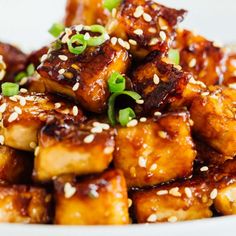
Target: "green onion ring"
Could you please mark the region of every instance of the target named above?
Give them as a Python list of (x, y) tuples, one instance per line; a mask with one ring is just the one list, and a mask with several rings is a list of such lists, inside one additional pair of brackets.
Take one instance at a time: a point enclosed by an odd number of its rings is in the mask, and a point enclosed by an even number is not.
[(88, 27), (91, 32), (96, 33), (101, 33), (101, 35), (99, 36), (90, 37), (87, 41), (88, 46), (98, 46), (104, 43), (108, 38), (107, 39), (107, 34), (106, 30), (103, 26), (99, 25), (93, 25)]
[(119, 122), (122, 126), (126, 126), (130, 120), (131, 120), (136, 117), (136, 115), (133, 109), (129, 107), (128, 108), (122, 109), (119, 111), (119, 119), (118, 117)]
[(108, 82), (109, 91), (112, 93), (117, 92), (121, 92), (125, 90), (126, 82), (125, 78), (118, 72), (115, 72), (109, 77)]
[[(67, 42), (68, 48), (71, 53), (79, 55), (80, 54), (84, 52), (87, 46), (87, 43), (85, 39), (84, 41), (84, 35), (80, 34), (75, 34), (77, 35), (73, 35)], [(81, 45), (82, 46), (78, 46), (74, 47), (73, 44), (76, 43), (77, 43)]]
[(2, 93), (5, 96), (10, 96), (8, 97), (16, 95), (19, 93), (19, 85), (15, 83), (6, 82), (1, 85)]

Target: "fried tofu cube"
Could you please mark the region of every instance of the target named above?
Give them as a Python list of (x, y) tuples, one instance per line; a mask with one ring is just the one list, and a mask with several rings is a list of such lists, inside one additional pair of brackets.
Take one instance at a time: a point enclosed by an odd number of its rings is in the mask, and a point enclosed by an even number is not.
[(8, 183), (15, 184), (19, 183), (30, 182), (32, 173), (33, 165), (33, 160), (32, 156), (28, 153), (20, 151), (18, 151), (6, 146), (0, 146), (0, 180)]
[(40, 128), (45, 122), (49, 115), (54, 115), (58, 113), (69, 115), (76, 120), (84, 120), (83, 114), (81, 110), (77, 108), (76, 116), (73, 115), (73, 104), (67, 103), (63, 100), (48, 96), (44, 94), (26, 93), (21, 93), (11, 97), (1, 96), (0, 103), (0, 108), (1, 118), (2, 124), (0, 130), (0, 135), (2, 135), (3, 141), (4, 144), (13, 148), (25, 151), (33, 151), (37, 145), (38, 140), (37, 135)]
[[(132, 74), (131, 79), (134, 85), (134, 89), (141, 95), (144, 101), (140, 109), (142, 110), (143, 114), (153, 114), (156, 110), (160, 111), (161, 110), (170, 104), (177, 103), (181, 98), (186, 99), (182, 97), (182, 96), (188, 84), (193, 80), (192, 75), (176, 68), (171, 64), (164, 62), (161, 58), (159, 53), (155, 52), (149, 55), (146, 59), (145, 62), (133, 70)], [(189, 95), (185, 95), (186, 98), (191, 96)], [(182, 101), (181, 104), (185, 102)], [(190, 100), (189, 98), (186, 100)]]
[(104, 8), (103, 5), (103, 0), (67, 0), (66, 11), (65, 19), (64, 20), (64, 24), (68, 27), (72, 26), (73, 25), (81, 25), (79, 24), (87, 25), (91, 25), (96, 24), (105, 25), (107, 22), (110, 15), (110, 14), (109, 10)]
[(1, 82), (3, 81), (4, 82), (8, 81), (13, 82), (14, 80), (14, 78), (19, 72), (24, 71), (25, 68), (27, 64), (27, 55), (24, 53), (19, 49), (9, 44), (8, 44), (1, 42), (0, 43), (0, 55), (1, 55), (3, 60), (6, 65), (6, 74)]
[(90, 178), (76, 182), (55, 182), (55, 194), (56, 204), (55, 223), (62, 225), (120, 225), (129, 223), (127, 190), (124, 177), (121, 171), (117, 170), (112, 170), (104, 173), (99, 176)]
[(114, 155), (114, 164), (116, 168), (121, 169), (124, 173), (127, 183), (129, 187), (138, 187), (155, 185), (175, 179), (179, 178), (188, 177), (192, 172), (193, 162), (196, 155), (193, 144), (190, 131), (189, 117), (188, 113), (174, 113), (166, 114), (153, 120), (148, 120), (145, 122), (140, 122), (134, 127), (128, 127), (118, 128), (117, 135), (115, 139), (116, 143), (116, 149)]
[(12, 185), (14, 186), (0, 186), (0, 223), (13, 223), (40, 224), (49, 223), (51, 220), (51, 214), (50, 210), (51, 206), (51, 195), (44, 190), (45, 189), (21, 185), (23, 186), (18, 186)]
[(39, 148), (36, 154), (35, 163), (35, 178), (39, 181), (48, 181), (57, 176), (64, 174), (72, 174), (81, 175), (101, 172), (107, 168), (112, 160), (113, 153), (115, 144), (114, 140), (113, 131), (109, 129), (109, 125), (104, 123), (95, 122), (79, 125), (70, 120), (58, 119), (51, 119), (42, 129), (39, 134)]
[(186, 30), (179, 29), (177, 32), (177, 36), (174, 44), (176, 48), (180, 51), (180, 64), (184, 70), (192, 73), (195, 79), (203, 82), (207, 85), (214, 85), (218, 84), (223, 79), (223, 75), (225, 63), (225, 56), (224, 50), (217, 46), (212, 42), (208, 40), (201, 36), (197, 35), (190, 31)]
[(234, 157), (236, 154), (236, 120), (235, 115), (236, 103), (236, 90), (228, 88), (214, 87), (209, 88), (211, 89), (209, 95), (197, 97), (193, 102), (190, 110), (191, 118), (194, 122), (193, 129), (195, 133), (205, 141), (205, 142), (216, 150), (224, 155)]
[(185, 10), (178, 10), (166, 7), (157, 3), (156, 1), (151, 0), (147, 1), (143, 0), (124, 0), (121, 4), (117, 11), (117, 14), (108, 22), (107, 27), (109, 33), (114, 36), (122, 39), (129, 42), (131, 49), (131, 53), (137, 57), (144, 58), (149, 52), (154, 51), (160, 51), (164, 53), (167, 52), (175, 34), (176, 28), (178, 24), (183, 20), (186, 12)]
[[(105, 111), (110, 93), (108, 89), (107, 81), (112, 73), (116, 71), (122, 74), (128, 69), (130, 60), (128, 52), (124, 48), (119, 45), (114, 45), (108, 40), (102, 45), (95, 47), (88, 47), (82, 54), (77, 55), (70, 52), (66, 43), (60, 43), (60, 48), (50, 50), (47, 58), (38, 68), (38, 72), (44, 80), (47, 91), (66, 95), (73, 98), (83, 106), (86, 110), (98, 113)], [(76, 33), (76, 27), (73, 27), (62, 35), (60, 39), (64, 42), (65, 37), (67, 39)]]
[(191, 220), (195, 219), (208, 218), (212, 216), (212, 212), (210, 208), (214, 202), (210, 197), (211, 192), (212, 188), (207, 185), (203, 179), (199, 179), (197, 180), (188, 180), (181, 182), (174, 183), (169, 185), (155, 188), (151, 190), (147, 190), (135, 192), (132, 197), (134, 212), (138, 223), (148, 223), (167, 222), (171, 222)]

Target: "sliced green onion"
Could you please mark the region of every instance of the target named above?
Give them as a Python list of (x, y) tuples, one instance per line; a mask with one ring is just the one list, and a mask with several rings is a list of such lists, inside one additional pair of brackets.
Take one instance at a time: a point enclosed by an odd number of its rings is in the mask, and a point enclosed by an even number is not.
[(2, 94), (5, 96), (13, 96), (18, 94), (19, 92), (19, 85), (15, 83), (6, 82), (1, 85), (2, 90)]
[(108, 80), (108, 84), (109, 90), (111, 93), (117, 92), (121, 92), (125, 90), (126, 82), (125, 78), (118, 72), (116, 72), (112, 73), (112, 74)]
[(132, 108), (128, 107), (128, 108), (123, 109), (119, 111), (119, 119), (118, 117), (119, 122), (122, 126), (126, 126), (130, 120), (131, 120), (136, 117), (136, 115)]
[(168, 58), (173, 64), (178, 65), (179, 65), (180, 61), (180, 54), (178, 50), (176, 49), (170, 49), (168, 53)]
[(65, 30), (65, 26), (61, 23), (54, 23), (48, 31), (51, 35), (55, 37), (59, 37), (61, 33)]
[[(67, 41), (68, 48), (71, 53), (79, 55), (80, 54), (84, 52), (87, 46), (87, 43), (85, 39), (84, 41), (84, 35), (80, 34), (77, 34), (73, 36)], [(75, 44), (75, 43), (79, 45), (80, 45), (82, 46), (78, 46), (74, 47), (73, 44)]]
[(116, 123), (115, 106), (115, 101), (118, 96), (122, 95), (126, 95), (130, 97), (136, 101), (142, 98), (141, 97), (141, 96), (137, 93), (133, 91), (125, 91), (121, 92), (117, 92), (112, 94), (109, 99), (108, 106), (108, 117), (111, 124), (112, 125), (114, 126)]
[(110, 11), (112, 11), (113, 8), (117, 8), (120, 4), (122, 0), (104, 0), (103, 7), (109, 10)]
[(91, 32), (95, 33), (99, 33), (102, 35), (98, 36), (90, 37), (87, 41), (88, 46), (98, 46), (104, 43), (107, 39), (107, 34), (106, 30), (103, 26), (99, 25), (93, 25), (88, 27)]
[(19, 82), (24, 78), (27, 77), (27, 73), (25, 72), (21, 72), (19, 73), (15, 76), (14, 81), (18, 83)]
[(35, 71), (35, 68), (34, 63), (33, 65), (32, 63), (28, 65), (26, 69), (27, 74), (28, 76), (32, 76), (33, 75)]

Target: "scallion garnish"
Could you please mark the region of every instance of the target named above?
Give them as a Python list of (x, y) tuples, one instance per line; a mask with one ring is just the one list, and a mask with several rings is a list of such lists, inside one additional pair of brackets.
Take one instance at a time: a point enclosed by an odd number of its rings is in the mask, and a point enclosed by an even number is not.
[(113, 8), (117, 8), (120, 4), (122, 0), (104, 0), (103, 7), (109, 10), (110, 11), (112, 11)]
[[(87, 46), (87, 42), (84, 38), (84, 35), (80, 34), (75, 34), (77, 35), (73, 35), (67, 42), (68, 48), (71, 53), (79, 55), (80, 54), (84, 52)], [(73, 44), (76, 44), (81, 46), (75, 46), (74, 48)]]
[(119, 112), (119, 119), (118, 117), (119, 122), (122, 126), (126, 126), (129, 122), (131, 120), (135, 118), (136, 116), (136, 115), (132, 108), (128, 107), (129, 108), (121, 109)]
[(48, 31), (51, 35), (55, 37), (59, 37), (61, 33), (65, 30), (65, 26), (61, 23), (54, 23)]
[(34, 63), (33, 65), (32, 63), (28, 65), (26, 69), (26, 71), (19, 72), (15, 77), (14, 79), (16, 83), (19, 83), (22, 79), (26, 77), (31, 76), (33, 75), (35, 71), (35, 68)]
[(6, 82), (1, 85), (2, 93), (5, 96), (10, 96), (8, 97), (16, 95), (19, 93), (19, 85), (15, 83)]
[(27, 77), (27, 73), (23, 71), (24, 72), (20, 72), (15, 76), (14, 81), (18, 83), (24, 78)]
[(34, 63), (33, 65), (32, 63), (28, 65), (26, 69), (27, 74), (28, 76), (32, 76), (33, 75), (35, 71), (35, 68)]
[(179, 65), (180, 61), (180, 55), (179, 50), (175, 49), (170, 49), (168, 53), (168, 58), (173, 64), (178, 65)]
[(117, 92), (121, 92), (125, 90), (126, 82), (124, 77), (118, 72), (113, 72), (108, 81), (108, 82), (109, 91), (112, 93)]
[(107, 39), (106, 35), (107, 35), (106, 29), (101, 25), (91, 25), (93, 26), (89, 26), (89, 30), (94, 33), (99, 33), (102, 35), (98, 36), (90, 37), (87, 41), (88, 46), (98, 46), (104, 43)]
[(109, 99), (108, 106), (108, 117), (111, 124), (112, 125), (114, 126), (116, 123), (115, 104), (116, 98), (121, 95), (125, 95), (128, 96), (136, 101), (142, 98), (141, 97), (138, 93), (137, 93), (133, 91), (123, 91), (121, 92), (117, 92), (112, 94)]

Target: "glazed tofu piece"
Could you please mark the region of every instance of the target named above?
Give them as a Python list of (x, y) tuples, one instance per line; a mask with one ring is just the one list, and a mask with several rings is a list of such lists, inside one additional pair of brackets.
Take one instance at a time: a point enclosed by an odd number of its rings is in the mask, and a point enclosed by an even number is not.
[(169, 222), (173, 223), (177, 221), (182, 221), (198, 219), (211, 217), (213, 214), (210, 208), (213, 204), (212, 195), (213, 187), (206, 184), (204, 179), (200, 179), (194, 180), (188, 180), (171, 184), (170, 185), (158, 187), (150, 190), (139, 191), (134, 193), (132, 197), (134, 213), (138, 223), (150, 223), (165, 222)]
[(189, 115), (183, 112), (181, 113), (174, 113), (166, 114), (152, 120), (148, 120), (145, 122), (140, 122), (134, 127), (118, 128), (116, 139), (116, 149), (114, 155), (114, 164), (116, 168), (121, 169), (124, 173), (128, 187), (139, 187), (155, 185), (175, 179), (191, 176), (193, 164), (196, 154), (190, 132)]
[(226, 64), (226, 71), (225, 69), (223, 84), (226, 86), (233, 87), (231, 88), (236, 88), (236, 54), (235, 52), (231, 52), (229, 56), (227, 57)]
[(162, 60), (159, 53), (155, 52), (150, 54), (142, 64), (133, 70), (132, 74), (131, 79), (133, 83), (135, 91), (141, 95), (144, 102), (139, 108), (143, 114), (154, 114), (157, 110), (159, 111), (171, 104), (174, 106), (179, 106), (183, 104), (188, 103), (197, 95), (203, 90), (205, 89), (204, 85), (197, 83), (193, 78), (191, 74), (178, 69), (173, 65), (166, 62)]
[(70, 116), (77, 120), (83, 121), (84, 117), (82, 112), (77, 106), (76, 110), (76, 114), (73, 115), (73, 104), (68, 103), (64, 100), (58, 99), (48, 95), (43, 94), (29, 93), (25, 93), (25, 90), (21, 90), (22, 92), (18, 95), (10, 97), (1, 96), (0, 103), (1, 123), (0, 134), (2, 138), (4, 144), (13, 148), (26, 151), (32, 151), (37, 145), (38, 140), (37, 135), (40, 128), (43, 125), (50, 114), (53, 115), (60, 113), (66, 116)]
[(31, 154), (24, 152), (15, 150), (9, 147), (5, 146), (0, 146), (0, 180), (11, 184), (26, 183), (30, 182), (33, 168), (33, 159), (31, 155)]
[(17, 186), (0, 186), (0, 223), (13, 223), (36, 224), (40, 224), (49, 223), (51, 220), (51, 214), (50, 210), (51, 206), (51, 195), (44, 190), (45, 189), (21, 185), (23, 186)]
[(0, 82), (5, 81), (3, 82), (10, 81), (10, 82), (14, 81), (14, 77), (20, 72), (24, 70), (27, 64), (27, 55), (17, 48), (12, 45), (1, 42), (0, 43), (0, 54), (6, 66), (6, 73), (2, 81), (0, 81)]
[(234, 157), (236, 154), (236, 120), (235, 116), (236, 100), (236, 90), (228, 88), (215, 87), (211, 87), (208, 95), (196, 98), (193, 102), (190, 110), (191, 118), (194, 122), (193, 130), (196, 134), (217, 151), (222, 154), (228, 156)]
[(212, 42), (208, 40), (201, 36), (197, 35), (190, 31), (186, 30), (178, 29), (176, 39), (174, 43), (174, 47), (180, 51), (180, 64), (185, 72), (186, 71), (191, 72), (194, 76), (195, 79), (203, 82), (207, 85), (215, 85), (222, 81), (225, 63), (225, 58), (226, 54), (225, 54), (223, 49), (217, 46)]
[(177, 25), (182, 21), (186, 12), (185, 10), (178, 10), (166, 7), (157, 3), (157, 1), (149, 0), (148, 1), (142, 0), (124, 0), (121, 4), (117, 11), (117, 14), (108, 22), (107, 27), (109, 33), (115, 37), (120, 38), (130, 43), (131, 53), (135, 56), (139, 58), (144, 58), (149, 52), (158, 50), (164, 53), (168, 51), (170, 45), (174, 37)]
[(87, 178), (86, 180), (67, 182), (55, 181), (55, 194), (56, 204), (55, 223), (62, 225), (120, 225), (129, 223), (127, 190), (124, 177), (121, 171), (117, 170), (110, 170), (96, 177)]
[(75, 25), (83, 24), (84, 25), (89, 25), (98, 24), (105, 25), (108, 21), (110, 14), (109, 10), (108, 10), (103, 7), (103, 0), (67, 0), (66, 11), (64, 22), (64, 24), (68, 27)]
[[(82, 54), (78, 55), (69, 52), (66, 42), (61, 44), (60, 48), (50, 50), (45, 61), (38, 67), (38, 72), (44, 80), (47, 91), (66, 95), (73, 98), (83, 106), (86, 110), (98, 113), (103, 112), (106, 108), (108, 98), (110, 94), (108, 88), (107, 82), (111, 74), (116, 71), (122, 74), (125, 73), (129, 65), (130, 60), (128, 52), (124, 48), (119, 45), (114, 45), (108, 40), (102, 45), (95, 47), (88, 47)], [(63, 34), (60, 39), (64, 42), (65, 38), (67, 39), (76, 33), (75, 27)]]
[(114, 139), (113, 131), (110, 129), (108, 124), (96, 122), (92, 122), (85, 124), (76, 124), (73, 120), (55, 119), (51, 119), (42, 129), (39, 134), (39, 147), (36, 153), (35, 164), (35, 178), (39, 181), (48, 181), (57, 176), (64, 174), (72, 174), (81, 175), (101, 172), (107, 168), (112, 160), (113, 153), (115, 144)]

